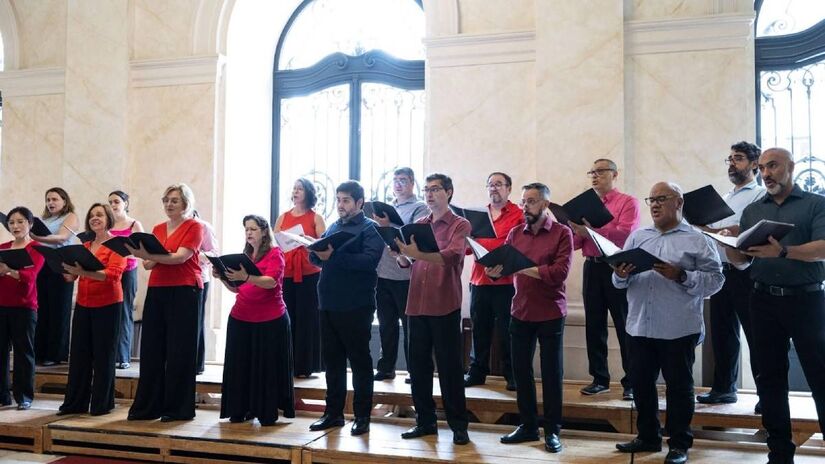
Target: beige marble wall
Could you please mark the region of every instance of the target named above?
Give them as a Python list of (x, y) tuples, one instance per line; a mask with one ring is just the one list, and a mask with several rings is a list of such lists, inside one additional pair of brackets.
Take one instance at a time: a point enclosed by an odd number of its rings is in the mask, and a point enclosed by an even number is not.
[(479, 0), (458, 0), (458, 6), (460, 18), (460, 32), (464, 34), (499, 32), (515, 30), (532, 30), (534, 26), (534, 14), (536, 10), (536, 3), (552, 3), (545, 0), (515, 0), (499, 1)]
[(196, 0), (181, 0), (169, 1), (147, 0), (134, 0), (133, 18), (134, 18), (132, 49), (132, 58), (137, 59), (182, 57), (192, 54), (193, 46), (193, 20), (200, 2)]
[(67, 22), (66, 17), (69, 3), (64, 0), (11, 0), (17, 24), (17, 30), (19, 37), (19, 68), (49, 67), (64, 66), (66, 57)]

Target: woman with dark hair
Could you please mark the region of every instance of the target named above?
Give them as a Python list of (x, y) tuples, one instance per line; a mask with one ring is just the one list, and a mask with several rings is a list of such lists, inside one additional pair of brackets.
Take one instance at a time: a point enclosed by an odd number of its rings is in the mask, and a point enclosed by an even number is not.
[(77, 299), (72, 322), (71, 353), (66, 394), (58, 415), (89, 412), (94, 416), (108, 414), (114, 407), (115, 358), (119, 323), (123, 304), (123, 290), (121, 284), (121, 277), (127, 265), (127, 260), (102, 244), (114, 236), (109, 232), (115, 223), (114, 215), (109, 204), (95, 203), (90, 207), (85, 220), (85, 230), (94, 233), (95, 239), (84, 244), (104, 266), (104, 271), (88, 271), (77, 265), (63, 264), (64, 270), (75, 279), (79, 278)]
[(191, 216), (195, 206), (193, 193), (186, 184), (174, 184), (165, 189), (162, 201), (168, 220), (155, 226), (152, 231), (169, 254), (150, 254), (143, 247), (136, 249), (127, 246), (132, 255), (144, 261), (144, 268), (151, 271), (144, 306), (139, 379), (134, 401), (128, 415), (128, 420), (152, 420), (160, 418), (162, 422), (193, 419), (195, 415), (195, 389), (198, 313), (203, 286), (199, 262), (199, 252), (203, 236), (203, 226)]
[[(117, 338), (117, 347), (115, 359), (115, 367), (119, 369), (129, 369), (131, 359), (131, 346), (134, 323), (133, 312), (138, 280), (137, 259), (133, 257), (128, 257), (126, 267), (121, 278), (121, 284), (123, 291), (123, 304)], [(128, 236), (135, 232), (143, 232), (144, 228), (140, 222), (128, 215), (130, 200), (128, 194), (117, 189), (109, 194), (108, 201), (114, 215), (115, 223), (109, 232), (114, 236)]]
[(231, 281), (244, 281), (238, 287), (222, 280), (226, 288), (238, 296), (228, 318), (221, 404), (221, 418), (229, 417), (233, 423), (246, 421), (257, 417), (262, 426), (274, 425), (278, 418), (278, 409), (283, 410), (285, 417), (295, 417), (292, 371), (292, 348), (289, 316), (286, 312), (282, 294), (284, 258), (280, 248), (274, 247), (272, 236), (268, 222), (260, 216), (250, 215), (243, 218), (246, 240), (244, 252), (255, 264), (261, 272), (260, 276), (249, 275), (243, 268), (237, 270), (229, 269), (226, 274)]
[[(293, 340), (294, 370), (296, 377), (309, 377), (312, 373), (321, 371), (320, 338), (320, 321), (318, 305), (317, 286), (320, 269), (309, 262), (309, 255), (306, 247), (298, 247), (285, 253), (285, 264), (283, 286), (284, 300), (290, 317)], [(279, 216), (274, 227), (275, 232), (288, 231), (298, 226), (300, 230), (296, 233), (315, 238), (321, 237), (326, 228), (323, 218), (313, 210), (317, 199), (316, 191), (311, 181), (301, 178), (295, 182), (292, 193), (293, 208)]]
[(19, 410), (29, 409), (34, 395), (35, 371), (34, 338), (38, 304), (36, 281), (44, 262), (44, 257), (33, 248), (37, 243), (30, 238), (30, 230), (34, 220), (32, 212), (24, 207), (15, 207), (8, 213), (6, 226), (14, 238), (12, 241), (0, 244), (0, 250), (17, 249), (25, 249), (35, 266), (15, 270), (0, 261), (0, 406), (10, 406), (12, 399), (9, 393), (9, 348), (13, 347), (14, 354), (13, 365), (14, 375), (12, 385), (13, 396), (18, 405)]
[[(65, 281), (62, 273), (55, 272), (45, 265), (38, 276), (37, 283), (39, 311), (35, 336), (35, 357), (44, 367), (67, 361), (69, 350), (69, 328), (74, 281)], [(74, 207), (67, 192), (58, 186), (45, 191), (45, 207), (42, 218), (51, 233), (46, 236), (31, 235), (32, 239), (52, 248), (56, 248), (71, 244), (76, 231), (79, 226), (79, 220), (74, 211)]]

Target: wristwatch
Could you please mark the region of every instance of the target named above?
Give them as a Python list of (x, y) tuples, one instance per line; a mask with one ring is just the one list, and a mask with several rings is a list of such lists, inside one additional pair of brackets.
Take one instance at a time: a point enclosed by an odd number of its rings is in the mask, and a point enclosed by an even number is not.
[(781, 245), (781, 250), (778, 256), (778, 258), (786, 258), (788, 253), (788, 249), (787, 246), (783, 245)]

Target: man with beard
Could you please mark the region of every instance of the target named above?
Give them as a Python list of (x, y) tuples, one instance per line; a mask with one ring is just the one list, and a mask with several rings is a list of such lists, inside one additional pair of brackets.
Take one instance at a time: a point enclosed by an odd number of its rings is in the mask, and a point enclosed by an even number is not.
[(339, 218), (321, 237), (327, 237), (340, 231), (351, 233), (355, 237), (335, 248), (330, 245), (325, 251), (314, 251), (310, 256), (310, 261), (321, 269), (318, 285), (323, 360), (326, 367), (326, 408), (322, 417), (310, 425), (310, 430), (316, 431), (344, 425), (344, 408), (346, 396), (347, 366), (348, 359), (352, 371), (354, 420), (351, 430), (352, 435), (360, 435), (368, 432), (372, 407), (373, 383), (372, 361), (369, 346), (373, 316), (376, 304), (375, 295), (377, 276), (376, 268), (386, 244), (375, 229), (375, 222), (365, 217), (363, 211), (364, 189), (357, 181), (351, 180), (339, 185), (336, 190), (337, 207)]
[[(509, 276), (494, 280), (487, 276), (483, 266), (474, 261), (472, 268), (470, 283), (470, 310), (472, 321), (472, 346), (470, 367), (464, 378), (465, 387), (484, 384), (490, 371), (490, 354), (495, 327), (499, 335), (498, 353), (507, 390), (514, 391), (515, 387), (512, 376), (509, 335), (510, 307), (514, 293), (513, 278)], [(487, 177), (486, 187), (490, 202), (488, 209), (496, 233), (496, 238), (477, 238), (476, 240), (489, 251), (499, 247), (503, 244), (510, 230), (523, 222), (522, 213), (516, 205), (509, 201), (513, 181), (510, 176), (501, 172), (494, 172)]]
[(822, 283), (825, 275), (825, 197), (801, 189), (793, 180), (794, 163), (792, 154), (784, 148), (771, 148), (763, 152), (758, 161), (758, 167), (768, 193), (760, 200), (744, 208), (739, 229), (746, 230), (763, 219), (792, 223), (795, 227), (779, 242), (771, 236), (767, 244), (749, 248), (745, 253), (726, 247), (728, 259), (742, 268), (750, 263), (750, 278), (754, 281), (750, 297), (753, 346), (758, 367), (757, 389), (762, 407), (762, 422), (768, 433), (769, 462), (773, 464), (792, 463), (796, 451), (792, 436), (788, 397), (788, 349), (792, 339), (815, 402), (821, 432), (825, 432), (825, 301)]
[[(610, 392), (610, 373), (608, 367), (608, 329), (607, 322), (608, 310), (611, 315), (620, 349), (622, 367), (625, 374), (621, 380), (624, 400), (633, 400), (633, 393), (629, 376), (629, 357), (626, 340), (625, 324), (627, 313), (626, 290), (613, 287), (611, 278), (613, 271), (609, 264), (604, 261), (598, 248), (591, 239), (586, 227), (590, 224), (585, 220), (585, 225), (579, 225), (571, 221), (567, 222), (574, 232), (574, 249), (581, 249), (585, 259), (583, 271), (583, 299), (585, 311), (586, 338), (589, 372), (593, 377), (593, 381), (579, 391), (586, 396)], [(630, 234), (639, 227), (640, 221), (640, 209), (638, 200), (632, 196), (619, 191), (614, 185), (618, 177), (618, 166), (610, 159), (597, 159), (588, 173), (592, 186), (614, 218), (607, 224), (595, 230), (621, 248)]]
[[(752, 284), (747, 271), (738, 269), (727, 260), (723, 248), (719, 244), (719, 250), (726, 282), (720, 291), (710, 298), (710, 330), (715, 363), (712, 389), (708, 392), (697, 396), (697, 401), (704, 404), (733, 403), (737, 402), (736, 385), (739, 374), (740, 337), (740, 323), (751, 348), (753, 343), (749, 313), (749, 300), (743, 296), (749, 294)], [(730, 155), (725, 159), (728, 170), (728, 178), (734, 186), (723, 198), (733, 211), (735, 215), (702, 228), (707, 231), (719, 233), (725, 229), (729, 235), (735, 236), (739, 235), (739, 220), (745, 207), (764, 196), (766, 190), (756, 182), (755, 177), (760, 150), (756, 145), (743, 141), (730, 146)], [(751, 369), (755, 380), (758, 375), (758, 367), (751, 354)], [(759, 414), (759, 403), (755, 410)]]
[(641, 248), (663, 261), (647, 271), (635, 273), (633, 264), (622, 263), (614, 270), (613, 283), (618, 288), (627, 288), (628, 314), (626, 327), (631, 358), (631, 376), (637, 410), (637, 437), (630, 442), (615, 445), (620, 452), (661, 451), (662, 432), (658, 417), (659, 401), (656, 383), (661, 371), (666, 383), (666, 425), (669, 449), (664, 464), (681, 464), (687, 462), (689, 449), (694, 441), (690, 426), (694, 410), (693, 367), (696, 347), (701, 341), (704, 332), (703, 315), (703, 299), (717, 292), (725, 282), (716, 248), (707, 237), (682, 220), (683, 193), (680, 187), (673, 183), (661, 182), (654, 185), (645, 201), (650, 208), (653, 225), (639, 228), (629, 236), (624, 250)]
[[(540, 346), (545, 446), (546, 451), (556, 453), (563, 449), (559, 439), (561, 423), (563, 368), (563, 332), (567, 312), (566, 303), (565, 283), (572, 261), (572, 233), (568, 228), (554, 221), (549, 210), (550, 190), (545, 184), (533, 183), (522, 187), (521, 207), (527, 224), (511, 229), (505, 243), (513, 246), (537, 264), (514, 275), (515, 293), (511, 307), (510, 336), (517, 401), (521, 422), (517, 429), (499, 439), (503, 443), (508, 444), (539, 440), (537, 406), (533, 362), (537, 340)], [(502, 266), (484, 269), (491, 278), (500, 277)]]

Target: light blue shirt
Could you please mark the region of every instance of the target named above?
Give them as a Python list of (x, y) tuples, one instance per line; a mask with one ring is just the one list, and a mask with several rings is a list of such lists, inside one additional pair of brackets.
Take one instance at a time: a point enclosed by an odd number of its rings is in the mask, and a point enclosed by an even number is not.
[[(737, 190), (735, 186), (724, 195), (723, 198), (730, 208), (734, 211), (734, 215), (714, 223), (707, 226), (714, 229), (719, 229), (735, 225), (739, 225), (741, 216), (743, 211), (747, 206), (763, 197), (766, 193), (765, 187), (759, 185), (755, 179)], [(723, 245), (717, 244), (719, 254), (722, 262), (728, 262)]]
[(703, 312), (703, 300), (720, 290), (725, 280), (721, 270), (721, 262), (716, 248), (705, 235), (699, 232), (684, 221), (676, 227), (663, 233), (653, 226), (644, 227), (632, 232), (623, 249), (641, 248), (665, 261), (686, 270), (687, 278), (683, 284), (667, 279), (653, 269), (621, 279), (614, 272), (612, 276), (614, 287), (627, 289), (628, 311), (625, 331), (632, 336), (671, 340), (698, 333), (701, 341), (704, 335)]

